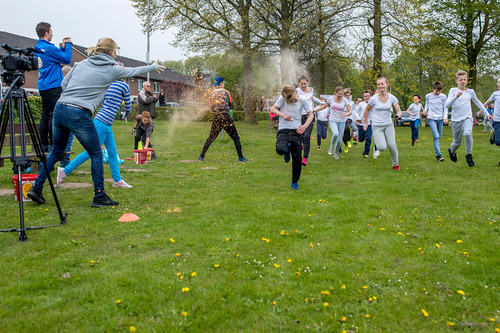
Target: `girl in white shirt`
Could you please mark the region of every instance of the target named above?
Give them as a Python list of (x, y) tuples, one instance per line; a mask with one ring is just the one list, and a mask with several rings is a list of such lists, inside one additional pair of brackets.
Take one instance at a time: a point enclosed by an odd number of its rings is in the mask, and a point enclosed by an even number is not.
[[(310, 105), (311, 111), (314, 107), (314, 102), (321, 103), (321, 102), (318, 98), (314, 97), (314, 92), (313, 88), (308, 86), (309, 77), (302, 75), (298, 78), (299, 87), (297, 90), (298, 95), (304, 98)], [(314, 125), (314, 117), (313, 120), (309, 126), (304, 133), (303, 143), (303, 147), (304, 153), (302, 161), (302, 165), (307, 166), (307, 158), (309, 157), (310, 149), (310, 139), (311, 135)], [(301, 121), (303, 125), (306, 122), (308, 117), (304, 110), (303, 110)]]
[(329, 123), (332, 134), (331, 146), (328, 152), (329, 155), (333, 155), (335, 159), (339, 159), (338, 154), (339, 149), (341, 148), (342, 140), (346, 123), (346, 119), (351, 115), (352, 111), (350, 105), (348, 101), (344, 96), (343, 87), (339, 86), (335, 90), (335, 96), (330, 96), (327, 100), (327, 104), (318, 107), (317, 111), (324, 109), (329, 106), (330, 107), (329, 114)]
[[(317, 140), (318, 150), (321, 150), (321, 142), (322, 138), (323, 140), (327, 138), (328, 122), (328, 112), (329, 112), (328, 108), (317, 112), (317, 122), (316, 126), (317, 130)], [(325, 98), (320, 97), (321, 102), (326, 102)]]
[[(299, 96), (294, 86), (290, 85), (284, 85), (281, 90), (281, 95), (270, 111), (279, 116), (279, 126), (277, 135), (276, 150), (277, 153), (284, 156), (284, 160), (288, 163), (290, 160), (290, 153), (292, 158), (292, 179), (291, 186), (293, 190), (299, 190), (298, 182), (300, 178), (301, 170), (301, 156), (303, 139), (303, 135), (308, 126), (312, 123), (314, 116), (307, 100)], [(307, 115), (307, 119), (305, 123), (301, 125), (301, 116), (304, 111)]]
[(365, 109), (364, 114), (365, 121), (364, 128), (365, 132), (367, 130), (369, 122), (369, 115), (371, 110), (371, 115), (373, 138), (378, 151), (383, 151), (389, 148), (393, 167), (393, 169), (399, 171), (398, 158), (398, 152), (395, 139), (395, 132), (392, 120), (392, 106), (396, 107), (397, 116), (401, 118), (402, 112), (397, 98), (388, 92), (389, 82), (385, 77), (381, 77), (377, 81), (378, 94), (375, 94), (369, 101)]
[(406, 112), (410, 115), (410, 122), (412, 141), (411, 145), (414, 146), (415, 142), (419, 142), (419, 130), (421, 119), (421, 118), (420, 114), (423, 109), (423, 107), (420, 103), (420, 96), (416, 94), (413, 97), (414, 104), (413, 102), (409, 107)]
[(457, 161), (456, 151), (460, 147), (462, 139), (462, 135), (465, 139), (466, 160), (469, 167), (474, 167), (475, 165), (472, 156), (472, 150), (473, 144), (472, 131), (474, 122), (472, 113), (471, 100), (484, 114), (488, 114), (487, 119), (491, 120), (492, 118), (477, 97), (473, 89), (466, 89), (467, 81), (467, 71), (459, 70), (456, 74), (457, 87), (450, 90), (446, 104), (446, 108), (452, 107), (451, 125), (453, 136), (453, 141), (450, 148), (448, 150), (450, 158), (453, 162)]

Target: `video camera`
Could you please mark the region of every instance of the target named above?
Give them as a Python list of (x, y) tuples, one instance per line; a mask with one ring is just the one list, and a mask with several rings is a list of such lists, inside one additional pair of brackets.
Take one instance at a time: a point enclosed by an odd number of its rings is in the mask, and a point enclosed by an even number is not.
[[(3, 43), (2, 46), (9, 54), (2, 56), (2, 65), (4, 70), (2, 71), (1, 76), (6, 85), (10, 85), (14, 81), (16, 77), (21, 76), (21, 80), (18, 80), (17, 86), (21, 86), (25, 83), (24, 74), (25, 71), (30, 71), (38, 68), (38, 61), (37, 56), (33, 53), (44, 53), (44, 51), (35, 47), (30, 47), (23, 49), (15, 48)], [(16, 52), (19, 55), (15, 55)]]

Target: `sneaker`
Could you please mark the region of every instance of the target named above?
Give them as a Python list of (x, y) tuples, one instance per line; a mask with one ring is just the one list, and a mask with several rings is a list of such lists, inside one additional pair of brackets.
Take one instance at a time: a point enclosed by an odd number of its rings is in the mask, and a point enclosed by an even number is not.
[(318, 146), (318, 151), (322, 150), (321, 149), (321, 146)]
[(351, 141), (348, 141), (347, 143), (347, 147), (350, 148), (352, 147)]
[(113, 187), (126, 188), (131, 188), (134, 186), (127, 184), (129, 183), (127, 183), (122, 179), (119, 181), (113, 181)]
[(238, 162), (243, 163), (250, 161), (244, 157), (239, 157), (238, 160)]
[(334, 154), (333, 157), (333, 158), (338, 160), (339, 159), (338, 154)]
[(102, 197), (98, 197), (94, 196), (93, 201), (91, 205), (93, 207), (100, 207), (115, 206), (119, 205), (119, 202), (114, 201), (106, 194)]
[(370, 155), (366, 154), (361, 155), (363, 156), (363, 158), (367, 159), (370, 157), (368, 156)]
[(346, 153), (348, 153), (349, 149), (348, 151), (348, 147), (346, 147), (344, 151)]
[(199, 156), (198, 161), (202, 162), (204, 159), (204, 157), (203, 156)]
[(294, 190), (299, 190), (299, 186), (298, 183), (296, 183), (292, 182), (291, 184), (291, 188)]
[(400, 171), (400, 169), (398, 165), (396, 164), (397, 165), (393, 165), (393, 170), (398, 171)]
[(330, 155), (333, 155), (333, 151), (334, 147), (331, 145), (328, 151), (329, 156)]
[(352, 144), (355, 145), (357, 145), (357, 141), (355, 140), (353, 140)]
[(283, 156), (285, 163), (289, 163), (290, 159), (290, 152), (288, 152), (283, 155)]
[(378, 150), (374, 150), (373, 157), (375, 159), (379, 157), (380, 153), (380, 151)]
[(307, 159), (305, 158), (303, 158), (302, 163), (303, 166), (307, 166)]
[(438, 156), (436, 156), (436, 160), (439, 162), (443, 162), (444, 160), (444, 158), (440, 155)]
[(492, 146), (495, 142), (495, 134), (493, 133), (490, 137), (489, 141)]
[(40, 204), (45, 204), (45, 200), (43, 196), (43, 190), (39, 189), (34, 186), (33, 185), (29, 191), (28, 190), (27, 197), (29, 198), (34, 202)]
[(65, 172), (63, 167), (58, 167), (57, 170), (56, 187), (60, 187), (60, 186), (64, 181), (66, 179), (67, 175)]
[(457, 158), (456, 154), (451, 152), (451, 148), (448, 148), (449, 156), (450, 156), (450, 160), (453, 162), (457, 162)]
[(469, 167), (474, 167), (475, 165), (474, 160), (473, 162), (472, 154), (468, 154), (464, 157), (466, 157), (466, 160)]

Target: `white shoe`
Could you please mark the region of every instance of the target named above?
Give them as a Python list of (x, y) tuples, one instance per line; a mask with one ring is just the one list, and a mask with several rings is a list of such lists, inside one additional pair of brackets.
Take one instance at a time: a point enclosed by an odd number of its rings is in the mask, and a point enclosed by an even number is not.
[(119, 181), (113, 181), (113, 187), (126, 188), (131, 188), (134, 186), (127, 184), (129, 183), (127, 183), (122, 179)]
[(60, 167), (59, 166), (57, 170), (56, 187), (60, 187), (60, 186), (64, 181), (66, 179), (67, 175), (64, 171), (64, 168)]
[(334, 154), (333, 157), (335, 159), (339, 159), (338, 154)]
[(379, 156), (381, 152), (378, 150), (374, 150), (373, 157), (375, 159), (379, 157), (377, 156)]
[(334, 147), (332, 146), (331, 145), (328, 151), (328, 154), (331, 155), (333, 155), (333, 151)]

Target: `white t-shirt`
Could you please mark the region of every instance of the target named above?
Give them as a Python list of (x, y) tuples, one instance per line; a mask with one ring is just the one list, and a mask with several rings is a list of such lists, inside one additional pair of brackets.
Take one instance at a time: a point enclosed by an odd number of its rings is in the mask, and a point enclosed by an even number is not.
[[(451, 107), (452, 111), (451, 120), (455, 122), (461, 121), (468, 118), (472, 118), (472, 114), (471, 99), (477, 107), (485, 114), (488, 113), (477, 97), (475, 92), (471, 89), (466, 89), (464, 92), (455, 87), (451, 89), (449, 93), (447, 98), (446, 107)], [(459, 97), (455, 96), (460, 92), (463, 94)]]
[(422, 109), (422, 105), (420, 104), (412, 103), (409, 107), (409, 111), (412, 113), (416, 114), (415, 116), (411, 115), (410, 116), (410, 121), (414, 121), (418, 119), (420, 119), (420, 113)]
[[(356, 109), (353, 113), (355, 116), (355, 120), (361, 120), (361, 123), (358, 125), (364, 126), (365, 122), (364, 121), (364, 114), (365, 108), (369, 104), (363, 101), (359, 103)], [(370, 125), (371, 123), (371, 114), (369, 114), (369, 119), (368, 121)]]
[(398, 99), (392, 94), (388, 93), (388, 98), (386, 103), (381, 103), (379, 100), (379, 94), (376, 94), (370, 98), (368, 104), (372, 106), (372, 108), (370, 111), (370, 115), (373, 126), (386, 126), (392, 124), (392, 106), (398, 104)]
[[(312, 87), (307, 87), (311, 90), (310, 91), (306, 93), (307, 92), (302, 91), (302, 89), (298, 88), (296, 90), (299, 95), (300, 96), (304, 97), (309, 103), (311, 108), (311, 111), (314, 107), (314, 102), (319, 103), (323, 103), (318, 98), (314, 97), (314, 91)], [(305, 115), (307, 113), (302, 113), (302, 115)]]
[(494, 103), (494, 107), (493, 120), (495, 122), (500, 122), (500, 90), (496, 91), (490, 96), (489, 101)]
[(317, 112), (317, 120), (320, 121), (328, 121), (328, 116), (327, 118), (329, 111), (329, 107), (327, 107), (327, 108)]
[[(357, 106), (355, 102), (354, 101), (350, 101), (349, 104), (351, 107), (351, 111), (352, 111), (351, 115), (346, 119), (350, 119), (354, 122), (356, 120), (355, 118), (354, 111), (355, 111)], [(345, 112), (348, 112), (346, 108)]]
[(338, 104), (335, 100), (335, 96), (331, 96), (327, 99), (327, 103), (328, 103), (330, 107), (329, 112), (329, 121), (340, 122), (345, 122), (347, 118), (341, 115), (342, 114), (347, 114), (348, 110), (347, 112), (346, 106), (349, 102), (346, 98), (342, 98), (342, 101)]
[(447, 98), (445, 94), (441, 93), (438, 95), (432, 94), (434, 93), (430, 93), (426, 95), (425, 108), (424, 108), (427, 112), (428, 119), (438, 120), (447, 119), (448, 117), (448, 108), (445, 107)]
[(281, 112), (291, 116), (293, 118), (287, 122), (283, 117), (279, 117), (279, 126), (278, 130), (287, 129), (298, 129), (301, 125), (301, 117), (303, 112), (307, 113), (312, 111), (310, 105), (306, 99), (300, 96), (296, 103), (287, 103), (283, 96), (280, 96), (275, 104), (275, 106), (279, 108)]

